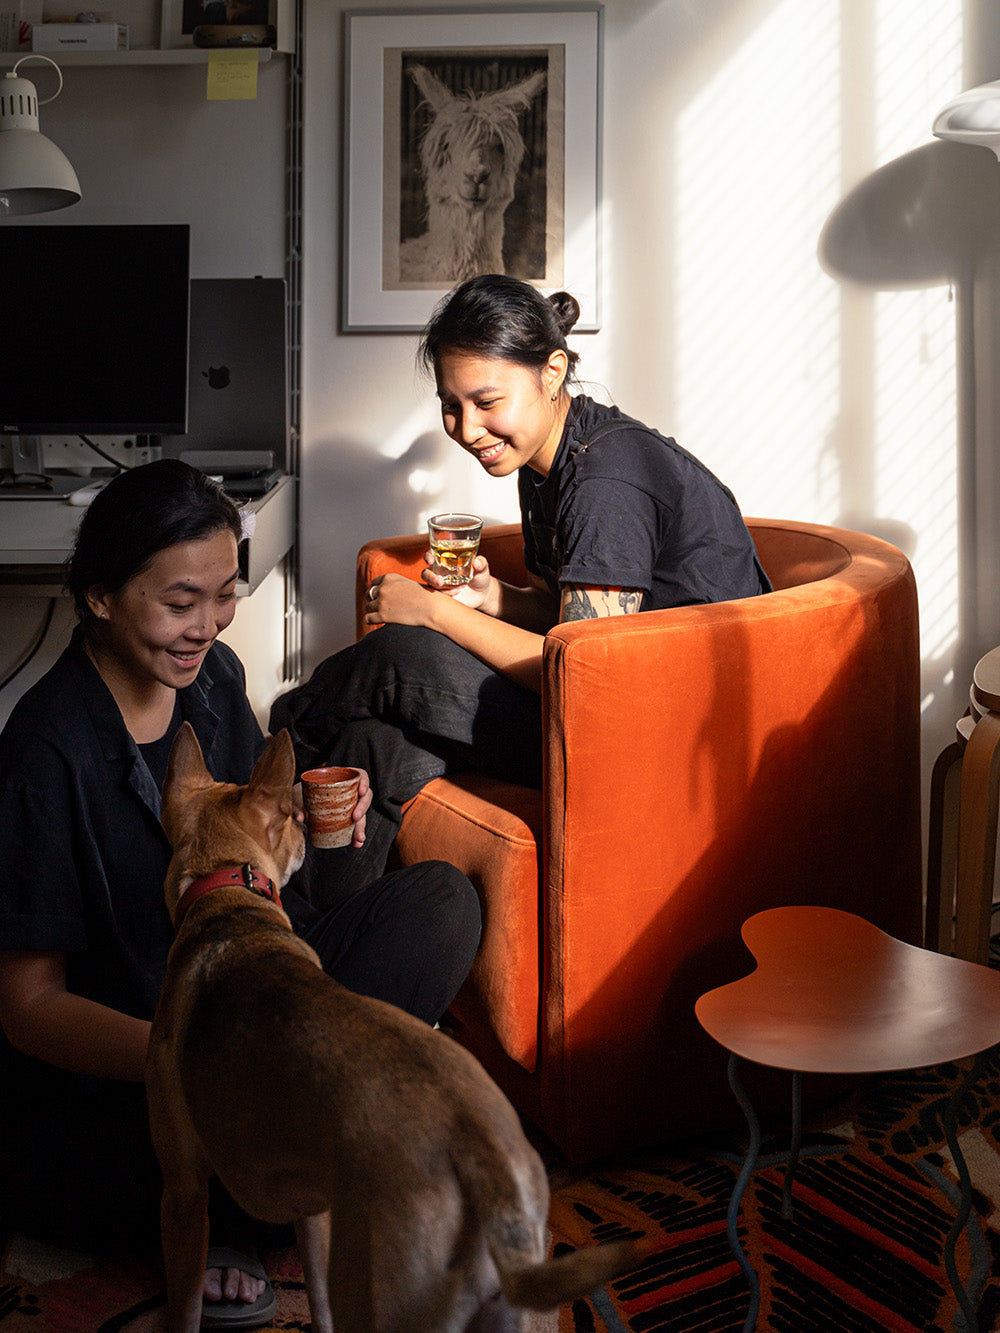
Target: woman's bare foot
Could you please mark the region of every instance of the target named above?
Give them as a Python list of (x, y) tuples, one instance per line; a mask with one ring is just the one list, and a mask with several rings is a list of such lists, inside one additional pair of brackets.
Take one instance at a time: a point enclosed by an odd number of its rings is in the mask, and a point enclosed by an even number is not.
[(275, 1294), (266, 1279), (266, 1275), (253, 1246), (235, 1245), (209, 1245), (203, 1289), (202, 1328), (221, 1327), (230, 1323), (237, 1327), (254, 1327), (265, 1324), (274, 1313), (276, 1302)]
[(225, 1299), (231, 1301), (238, 1300), (251, 1304), (259, 1298), (265, 1289), (266, 1282), (235, 1267), (206, 1269), (203, 1292), (205, 1299), (215, 1301)]

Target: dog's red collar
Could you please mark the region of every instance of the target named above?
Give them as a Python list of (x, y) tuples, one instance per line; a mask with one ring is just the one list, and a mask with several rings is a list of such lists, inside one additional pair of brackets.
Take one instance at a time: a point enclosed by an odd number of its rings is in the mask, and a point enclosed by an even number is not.
[(197, 900), (216, 888), (241, 886), (281, 907), (279, 888), (270, 878), (266, 878), (252, 867), (249, 862), (239, 866), (228, 866), (194, 880), (183, 893), (176, 906), (174, 916), (175, 930), (179, 929), (184, 916)]

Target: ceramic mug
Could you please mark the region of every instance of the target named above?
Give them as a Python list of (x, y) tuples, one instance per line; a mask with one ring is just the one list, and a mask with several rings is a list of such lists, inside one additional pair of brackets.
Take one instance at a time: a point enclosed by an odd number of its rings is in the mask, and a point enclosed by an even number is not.
[(351, 843), (353, 835), (352, 813), (357, 802), (361, 770), (353, 767), (321, 767), (306, 771), (301, 776), (301, 780), (307, 827), (312, 846), (325, 849), (345, 846)]

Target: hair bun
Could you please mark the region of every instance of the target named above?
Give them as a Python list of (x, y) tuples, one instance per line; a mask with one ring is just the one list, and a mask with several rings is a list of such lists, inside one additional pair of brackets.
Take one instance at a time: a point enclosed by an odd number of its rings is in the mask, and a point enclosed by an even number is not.
[(560, 291), (549, 295), (548, 300), (553, 308), (556, 320), (561, 332), (565, 336), (570, 332), (580, 318), (581, 310), (578, 302), (569, 292)]

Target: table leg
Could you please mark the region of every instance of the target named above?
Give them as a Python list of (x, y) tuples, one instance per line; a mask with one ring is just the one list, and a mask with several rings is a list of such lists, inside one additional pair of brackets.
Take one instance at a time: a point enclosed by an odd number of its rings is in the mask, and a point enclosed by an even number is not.
[(988, 963), (992, 898), (997, 850), (997, 818), (1000, 805), (1000, 715), (987, 711), (978, 721), (967, 744), (963, 761), (955, 898), (956, 914), (954, 956), (984, 965)]
[(792, 1071), (792, 1128), (789, 1155), (785, 1171), (782, 1201), (782, 1217), (789, 1222), (793, 1217), (792, 1184), (795, 1170), (801, 1153), (802, 1131), (802, 1075), (800, 1071)]
[(731, 1054), (728, 1063), (728, 1079), (733, 1092), (747, 1120), (749, 1135), (747, 1152), (732, 1193), (727, 1213), (727, 1234), (730, 1246), (747, 1280), (750, 1290), (750, 1304), (742, 1333), (751, 1333), (755, 1329), (760, 1302), (760, 1284), (754, 1269), (740, 1243), (738, 1232), (738, 1220), (743, 1196), (747, 1185), (754, 1172), (759, 1155), (761, 1143), (761, 1133), (759, 1121), (739, 1078), (738, 1070), (739, 1060), (735, 1054)]
[(957, 1213), (945, 1242), (944, 1257), (946, 1270), (965, 1322), (963, 1333), (979, 1333), (978, 1319), (965, 1288), (958, 1276), (955, 1254), (957, 1242), (966, 1226), (972, 1208), (972, 1187), (970, 1174), (958, 1140), (956, 1125), (957, 1110), (964, 1096), (978, 1078), (980, 1063), (978, 1056), (972, 1063), (947, 1102), (942, 1117), (946, 1141), (955, 1164), (960, 1188), (960, 1201)]
[(942, 953), (951, 953), (954, 933), (957, 825), (951, 806), (958, 804), (954, 799), (954, 783), (949, 781), (956, 771), (960, 782), (961, 771), (960, 767), (966, 744), (964, 739), (955, 741), (941, 751), (932, 768), (929, 801), (927, 878), (924, 947)]

